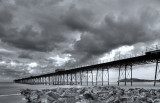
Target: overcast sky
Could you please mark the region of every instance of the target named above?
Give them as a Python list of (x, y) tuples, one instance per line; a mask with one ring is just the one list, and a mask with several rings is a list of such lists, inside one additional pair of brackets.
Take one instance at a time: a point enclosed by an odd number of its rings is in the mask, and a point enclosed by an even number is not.
[(152, 46), (159, 43), (160, 35), (160, 0), (0, 0), (0, 81), (10, 81), (16, 78), (20, 78), (29, 76), (34, 75), (38, 75), (44, 73), (53, 72), (57, 68), (69, 68), (78, 65), (83, 65), (87, 63), (95, 62), (101, 60), (109, 59), (120, 54), (124, 55), (127, 54), (141, 52), (141, 50), (145, 50), (145, 46)]

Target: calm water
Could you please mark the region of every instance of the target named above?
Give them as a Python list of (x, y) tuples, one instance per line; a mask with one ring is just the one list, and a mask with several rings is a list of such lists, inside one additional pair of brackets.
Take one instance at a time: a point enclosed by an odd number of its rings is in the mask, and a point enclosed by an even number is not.
[(24, 101), (23, 96), (21, 96), (19, 91), (21, 91), (19, 90), (23, 88), (23, 85), (20, 85), (12, 83), (0, 83), (0, 103), (25, 103), (25, 99)]
[(45, 89), (51, 89), (59, 87), (69, 88), (72, 87), (82, 87), (80, 86), (65, 86), (63, 85), (59, 86), (55, 85), (57, 86), (49, 85), (30, 85), (24, 84), (8, 83), (4, 83), (0, 82), (0, 103), (26, 103), (26, 102), (23, 96), (21, 95), (20, 94), (20, 90), (23, 89), (28, 89), (26, 88), (31, 89), (40, 89), (38, 90)]
[[(72, 87), (82, 87), (80, 86), (68, 86), (60, 85), (62, 86), (55, 85), (57, 86), (49, 85), (29, 85), (23, 84), (7, 83), (0, 83), (0, 103), (26, 103), (26, 102), (23, 96), (20, 95), (20, 90), (23, 89), (29, 88), (30, 89), (51, 89), (59, 87), (69, 88)], [(152, 82), (148, 83), (135, 83), (134, 81), (132, 88), (138, 88), (136, 87), (149, 89), (153, 88), (156, 89), (160, 89), (160, 83), (157, 83), (156, 87), (154, 87)], [(127, 86), (124, 86), (124, 83), (120, 83), (120, 86), (123, 88), (131, 88), (130, 83), (127, 83)], [(117, 85), (117, 83), (110, 83), (110, 85), (118, 86)], [(107, 81), (106, 83), (103, 84), (106, 85), (107, 85)], [(101, 85), (100, 81), (98, 84)], [(85, 82), (84, 85), (86, 85)], [(91, 83), (88, 84), (91, 85)], [(94, 84), (95, 86), (95, 83)]]

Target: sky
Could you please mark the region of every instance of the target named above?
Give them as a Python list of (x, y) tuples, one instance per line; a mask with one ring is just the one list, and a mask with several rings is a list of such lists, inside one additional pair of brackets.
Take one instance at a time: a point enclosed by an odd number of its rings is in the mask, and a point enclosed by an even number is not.
[[(77, 66), (94, 63), (98, 61), (110, 60), (117, 56), (121, 54), (123, 58), (134, 54), (140, 54), (147, 47), (153, 46), (159, 44), (160, 34), (160, 0), (91, 0), (0, 0), (0, 81), (11, 81), (15, 79), (31, 76), (54, 72), (55, 69), (63, 69), (61, 68), (69, 69)], [(154, 72), (154, 70), (151, 70), (152, 66), (148, 70), (148, 72), (140, 77), (145, 77), (147, 73)], [(144, 67), (137, 67), (142, 69), (140, 71), (144, 70)], [(137, 68), (136, 70), (140, 72)]]

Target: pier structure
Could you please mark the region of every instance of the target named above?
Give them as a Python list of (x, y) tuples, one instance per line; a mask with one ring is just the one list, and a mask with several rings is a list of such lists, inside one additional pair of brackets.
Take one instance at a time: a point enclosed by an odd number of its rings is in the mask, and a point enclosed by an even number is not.
[(141, 52), (143, 53), (140, 55), (131, 55), (130, 57), (122, 58), (118, 58), (111, 61), (105, 61), (100, 63), (78, 67), (70, 69), (65, 70), (65, 69), (60, 70), (53, 73), (49, 73), (41, 75), (35, 76), (14, 80), (14, 82), (19, 83), (28, 84), (32, 84), (36, 85), (40, 84), (49, 85), (103, 85), (110, 85), (110, 77), (109, 73), (110, 69), (115, 68), (118, 70), (118, 74), (117, 83), (118, 87), (120, 84), (120, 80), (123, 79), (125, 80), (124, 84), (126, 87), (127, 83), (127, 79), (130, 78), (130, 84), (132, 87), (133, 82), (132, 78), (133, 74), (132, 70), (133, 66), (140, 65), (142, 65), (154, 63), (156, 64), (155, 67), (154, 82), (154, 86), (155, 86), (157, 81), (159, 78), (158, 77), (160, 70), (159, 71), (160, 53), (160, 46), (157, 45), (153, 48), (147, 48), (145, 52)]

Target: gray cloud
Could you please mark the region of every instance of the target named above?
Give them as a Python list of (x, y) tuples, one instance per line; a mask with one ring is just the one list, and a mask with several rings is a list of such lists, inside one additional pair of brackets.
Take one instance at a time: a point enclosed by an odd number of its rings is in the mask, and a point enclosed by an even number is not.
[(31, 54), (28, 52), (22, 52), (18, 57), (20, 58), (31, 59), (33, 58)]
[[(87, 27), (84, 26), (85, 30), (82, 30), (86, 32), (82, 35), (81, 36), (81, 40), (80, 40), (74, 45), (75, 49), (75, 56), (77, 59), (82, 58), (80, 61), (81, 62), (87, 61), (97, 57), (118, 47), (125, 45), (132, 45), (141, 42), (146, 42), (158, 40), (160, 37), (159, 32), (160, 32), (158, 28), (158, 30), (154, 30), (154, 26), (157, 25), (157, 21), (159, 24), (160, 20), (159, 18), (160, 14), (159, 11), (157, 9), (150, 7), (145, 7), (137, 13), (133, 15), (131, 15), (128, 13), (119, 13), (121, 14), (108, 13), (105, 17), (101, 24), (95, 27), (93, 26), (92, 28), (91, 26)], [(79, 29), (80, 31), (82, 27), (80, 27)], [(82, 23), (86, 21), (81, 21)], [(77, 57), (80, 53), (81, 55)]]
[(68, 8), (70, 9), (67, 11), (65, 16), (64, 17), (64, 22), (67, 26), (68, 27), (72, 29), (73, 30), (78, 30), (83, 31), (84, 29), (84, 31), (90, 28), (90, 25), (93, 23), (91, 22), (94, 18), (94, 16), (91, 10), (83, 9), (79, 9), (74, 6), (76, 5), (72, 5)]
[(13, 69), (11, 69), (6, 66), (1, 66), (0, 69), (0, 75), (4, 77), (7, 77), (11, 79), (12, 77), (12, 79), (16, 78), (20, 78), (24, 76), (31, 74), (30, 73), (22, 71), (23, 70), (18, 70), (20, 71)]

